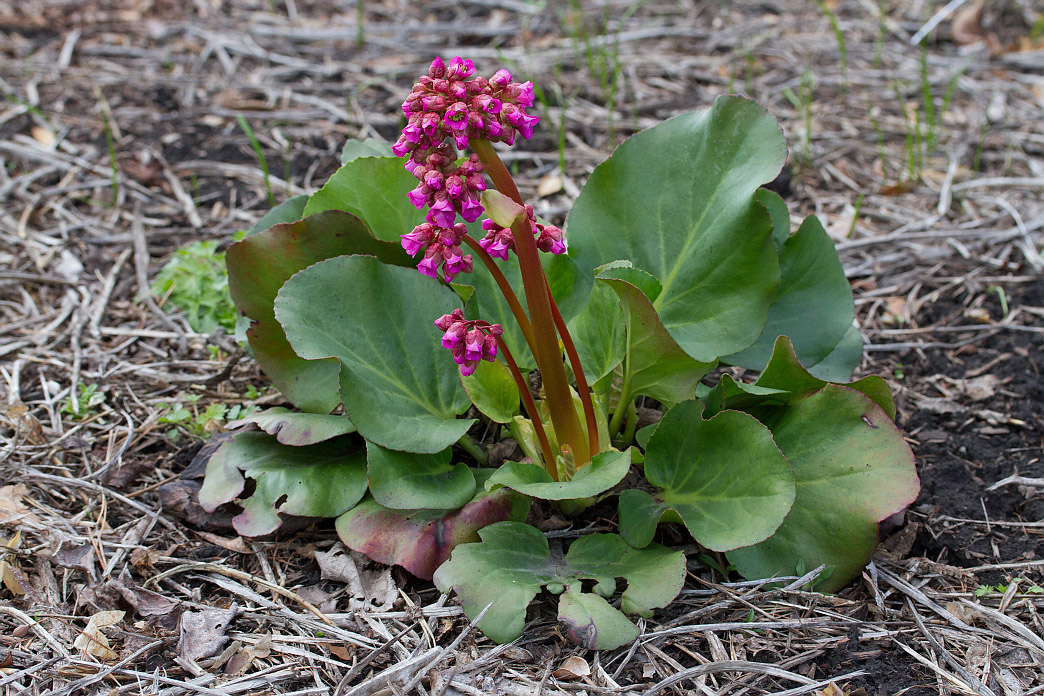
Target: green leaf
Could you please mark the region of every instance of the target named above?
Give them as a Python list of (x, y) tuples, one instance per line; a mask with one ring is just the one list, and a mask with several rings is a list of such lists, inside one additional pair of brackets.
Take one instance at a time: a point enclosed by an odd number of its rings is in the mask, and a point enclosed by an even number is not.
[(520, 395), (515, 380), (506, 364), (498, 360), (493, 362), (481, 361), (472, 375), (461, 377), (462, 384), (469, 398), (478, 410), (495, 422), (504, 424), (509, 422), (519, 411)]
[(509, 228), (517, 221), (524, 220), (526, 216), (526, 212), (524, 208), (506, 195), (494, 189), (488, 189), (481, 194), (482, 205), (485, 210), (485, 216), (502, 227)]
[(661, 323), (652, 303), (636, 282), (648, 288), (658, 285), (654, 278), (636, 269), (617, 268), (604, 270), (597, 278), (608, 285), (617, 295), (624, 310), (625, 320), (626, 348), (623, 378), (625, 392), (620, 398), (627, 401), (638, 395), (645, 395), (667, 403), (675, 403), (692, 398), (699, 380), (714, 368), (715, 362), (700, 362), (688, 356), (678, 345)]
[(612, 588), (615, 578), (623, 577), (628, 583), (620, 599), (623, 613), (648, 615), (656, 608), (666, 606), (682, 588), (685, 572), (684, 556), (659, 545), (640, 550), (632, 548), (617, 535), (593, 534), (575, 541), (564, 557), (553, 555), (544, 534), (532, 527), (511, 521), (487, 526), (480, 533), (481, 543), (460, 545), (449, 560), (436, 571), (434, 578), (437, 587), (444, 592), (455, 591), (467, 615), (473, 620), (489, 605), (478, 626), (486, 636), (503, 644), (521, 636), (525, 622), (526, 608), (543, 586), (559, 590), (566, 588), (560, 610), (568, 635), (588, 649), (612, 649), (633, 639), (634, 630), (623, 629), (618, 611), (588, 595), (578, 596), (582, 580), (595, 580), (601, 592)]
[(607, 262), (625, 258), (660, 281), (664, 290), (653, 303), (665, 328), (687, 354), (704, 363), (745, 348), (758, 339), (767, 318), (769, 303), (780, 278), (775, 249), (771, 241), (772, 223), (766, 209), (755, 200), (757, 187), (774, 179), (786, 160), (785, 140), (774, 119), (754, 103), (738, 97), (719, 97), (710, 110), (683, 114), (629, 138), (593, 172), (575, 204), (568, 220), (569, 240), (581, 269), (589, 272)]
[(785, 243), (790, 234), (790, 216), (786, 203), (780, 195), (769, 189), (761, 188), (755, 193), (758, 203), (765, 208), (769, 215), (773, 226), (772, 238), (777, 252), (782, 252)]
[(769, 360), (777, 337), (783, 335), (790, 338), (802, 363), (811, 365), (820, 362), (830, 354), (852, 326), (854, 315), (854, 303), (851, 290), (832, 240), (814, 215), (805, 220), (797, 231), (786, 239), (779, 257), (782, 279), (772, 301), (767, 324), (756, 342), (745, 350), (723, 358), (723, 362), (761, 371)]
[(411, 269), (385, 265), (373, 257), (347, 256), (322, 261), (301, 272), (287, 282), (276, 298), (275, 312), (296, 352), (306, 359), (336, 358), (341, 362), (340, 381), (344, 409), (363, 437), (384, 447), (402, 451), (433, 453), (443, 450), (465, 434), (474, 421), (454, 419), (470, 406), (451, 356), (441, 345), (439, 332), (431, 322), (456, 308), (454, 292)]
[(859, 329), (851, 324), (845, 334), (837, 345), (825, 358), (809, 368), (809, 372), (818, 378), (837, 383), (845, 383), (849, 381), (862, 358), (864, 350), (864, 344)]
[[(783, 391), (799, 397), (824, 386), (829, 382), (812, 375), (802, 365), (788, 337), (780, 337), (777, 341), (769, 364), (755, 382), (755, 386)], [(894, 401), (887, 383), (879, 376), (868, 376), (844, 386), (866, 394), (872, 399), (894, 420), (896, 413)]]
[(341, 160), (342, 165), (359, 158), (366, 157), (393, 157), (390, 146), (387, 144), (376, 139), (370, 138), (362, 140), (351, 138), (346, 140), (342, 149)]
[(345, 415), (334, 415), (293, 412), (281, 407), (274, 407), (261, 412), (256, 412), (236, 421), (228, 423), (227, 427), (231, 429), (252, 423), (270, 435), (274, 435), (280, 444), (295, 446), (305, 446), (325, 441), (338, 436), (355, 432), (355, 427)]
[(268, 229), (278, 224), (297, 222), (304, 216), (304, 210), (309, 195), (301, 194), (290, 198), (268, 211), (246, 234), (244, 238), (248, 237)]
[(486, 482), (487, 490), (494, 490), (503, 485), (525, 495), (546, 500), (572, 500), (592, 497), (608, 490), (623, 480), (630, 468), (630, 449), (621, 452), (613, 450), (600, 453), (594, 457), (589, 465), (579, 469), (570, 481), (555, 481), (543, 467), (530, 462), (506, 462)]
[(370, 489), (375, 501), (386, 507), (396, 509), (454, 509), (462, 506), (472, 499), (475, 491), (475, 478), (471, 470), (463, 463), (452, 464), (452, 452), (448, 449), (435, 454), (421, 454), (392, 451), (368, 441), (367, 446), (367, 457)]
[(403, 168), (403, 160), (395, 157), (369, 157), (363, 156), (346, 162), (334, 173), (323, 187), (312, 195), (305, 208), (304, 215), (311, 215), (327, 210), (343, 210), (359, 216), (377, 239), (399, 243), (402, 236), (424, 221), (425, 212), (412, 205), (406, 195), (419, 183), (412, 175)]
[(507, 520), (522, 521), (527, 517), (530, 500), (505, 487), (492, 492), (477, 490), (471, 501), (459, 510), (428, 510), (406, 511), (385, 508), (369, 497), (336, 520), (336, 531), (345, 545), (381, 563), (401, 566), (420, 579), (431, 580), (436, 569), (448, 559), (452, 550), (459, 544), (478, 541), (478, 530), (490, 524)]
[(558, 620), (565, 626), (564, 634), (574, 642), (588, 649), (600, 650), (611, 649), (632, 642), (640, 635), (640, 631), (620, 612), (614, 608), (602, 597), (596, 594), (580, 592), (579, 588), (571, 585), (563, 593), (559, 601)]
[(209, 460), (198, 500), (205, 510), (212, 511), (222, 504), (233, 500), (244, 491), (245, 478), (254, 479), (255, 487), (251, 495), (240, 502), (243, 512), (232, 519), (237, 532), (245, 536), (261, 536), (275, 531), (283, 523), (278, 513), (314, 517), (335, 517), (351, 509), (365, 495), (367, 482), (365, 458), (360, 450), (353, 451), (351, 440), (345, 438), (304, 446), (288, 446), (280, 443), (273, 437), (263, 433), (247, 432), (238, 434), (219, 448)]
[(666, 413), (648, 442), (644, 469), (647, 480), (659, 489), (656, 501), (632, 494), (620, 499), (620, 532), (629, 543), (641, 548), (651, 541), (655, 526), (641, 516), (653, 516), (657, 521), (667, 509), (677, 512), (687, 529), (700, 544), (714, 551), (723, 551), (756, 543), (769, 537), (782, 523), (795, 499), (794, 476), (784, 456), (776, 446), (768, 429), (750, 415), (735, 411), (724, 411), (706, 420), (703, 416), (704, 405), (697, 400), (679, 403)]
[(346, 254), (372, 254), (386, 263), (409, 265), (413, 263), (399, 245), (375, 240), (359, 219), (347, 213), (330, 211), (294, 223), (280, 224), (251, 236), (231, 246), (226, 253), (230, 292), (238, 310), (252, 319), (254, 324), (247, 332), (250, 348), (261, 367), (276, 386), (291, 402), (306, 412), (328, 413), (340, 403), (337, 382), (338, 366), (334, 360), (309, 361), (298, 356), (287, 341), (283, 329), (275, 319), (273, 305), (277, 292), (292, 275), (319, 261)]
[(855, 578), (874, 552), (878, 537), (878, 522), (906, 507), (916, 499), (919, 488), (912, 452), (887, 414), (867, 395), (838, 385), (826, 385), (822, 389), (792, 401), (789, 405), (772, 409), (770, 427), (775, 441), (791, 463), (798, 484), (794, 506), (779, 530), (765, 542), (728, 552), (728, 558), (746, 578), (762, 578), (793, 573), (800, 564), (809, 569), (825, 563), (836, 570), (818, 589), (828, 592), (836, 591)]
[(625, 353), (625, 329), (622, 308), (614, 292), (605, 283), (595, 283), (587, 307), (570, 322), (568, 328), (573, 339), (588, 382), (593, 385), (612, 372), (623, 361)]

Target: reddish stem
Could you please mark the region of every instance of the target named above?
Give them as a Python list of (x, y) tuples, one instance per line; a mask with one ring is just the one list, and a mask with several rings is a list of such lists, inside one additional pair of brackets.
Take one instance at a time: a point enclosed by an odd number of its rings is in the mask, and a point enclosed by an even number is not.
[(504, 358), (515, 381), (527, 412), (534, 427), (545, 461), (545, 468), (555, 481), (559, 481), (556, 461), (537, 408), (526, 382), (511, 354), (502, 338), (497, 337), (498, 347)]
[(577, 383), (577, 387), (584, 411), (590, 446), (590, 455), (592, 459), (600, 452), (600, 448), (597, 424), (589, 387), (575, 346), (558, 307), (554, 301), (549, 285), (547, 291), (555, 323), (561, 338)]
[[(590, 445), (576, 413), (565, 370), (548, 293), (546, 277), (540, 264), (539, 253), (528, 219), (521, 219), (511, 226), (531, 322), (534, 328), (534, 356), (540, 370), (549, 410), (559, 445), (568, 445), (580, 467), (590, 461)], [(511, 176), (490, 143), (484, 140), (474, 139), (470, 144), (484, 164), (487, 172), (499, 191), (510, 197), (520, 205), (524, 204)]]

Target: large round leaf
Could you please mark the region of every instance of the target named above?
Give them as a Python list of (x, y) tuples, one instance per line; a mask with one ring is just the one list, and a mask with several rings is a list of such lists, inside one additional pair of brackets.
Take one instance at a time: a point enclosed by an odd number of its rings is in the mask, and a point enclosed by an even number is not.
[(687, 401), (674, 406), (663, 418), (650, 438), (645, 453), (645, 474), (648, 481), (659, 489), (655, 500), (647, 494), (622, 496), (620, 502), (621, 535), (639, 548), (651, 541), (656, 523), (667, 509), (676, 511), (695, 540), (712, 550), (723, 551), (756, 543), (769, 537), (782, 523), (795, 499), (794, 475), (767, 428), (750, 415), (735, 411), (723, 411), (708, 420), (703, 417), (704, 405), (698, 401)]
[[(790, 337), (801, 363), (812, 366), (829, 356), (853, 324), (854, 304), (851, 289), (832, 240), (814, 215), (805, 220), (797, 231), (786, 239), (779, 256), (782, 277), (779, 287), (773, 297), (767, 324), (756, 342), (745, 350), (724, 358), (724, 362), (761, 371), (768, 362), (778, 335)], [(858, 356), (856, 362), (847, 366), (848, 377), (858, 362)]]
[(567, 219), (569, 240), (581, 269), (588, 272), (605, 263), (624, 258), (660, 280), (663, 290), (653, 303), (666, 329), (688, 355), (705, 363), (748, 347), (761, 334), (779, 275), (769, 213), (754, 199), (757, 187), (774, 179), (785, 162), (787, 148), (780, 128), (769, 114), (752, 102), (736, 97), (719, 97), (710, 110), (683, 114), (628, 138), (609, 159), (594, 170)]
[(415, 207), (406, 195), (417, 185), (417, 180), (403, 168), (403, 159), (392, 157), (361, 156), (350, 160), (341, 166), (320, 190), (314, 193), (305, 205), (304, 214), (311, 215), (327, 210), (340, 210), (350, 212), (363, 220), (376, 238), (398, 244), (402, 236), (424, 221), (425, 212)]
[(485, 609), (485, 614), (477, 626), (492, 640), (503, 643), (516, 639), (522, 634), (527, 606), (544, 585), (561, 593), (567, 587), (559, 613), (569, 636), (588, 649), (612, 649), (635, 638), (636, 629), (623, 627), (624, 619), (616, 609), (580, 591), (582, 580), (595, 580), (595, 592), (612, 595), (618, 576), (628, 581), (621, 598), (621, 609), (624, 613), (648, 616), (656, 608), (666, 606), (680, 591), (685, 577), (685, 560), (682, 554), (655, 544), (645, 549), (633, 549), (620, 536), (609, 534), (592, 534), (575, 541), (563, 557), (552, 553), (545, 536), (534, 527), (514, 522), (502, 522), (480, 530), (481, 543), (460, 545), (449, 560), (436, 571), (434, 578), (437, 587), (444, 592), (455, 591), (467, 615), (473, 620)]
[(920, 489), (911, 449), (889, 417), (869, 396), (845, 387), (830, 385), (773, 410), (770, 424), (774, 439), (793, 467), (797, 483), (797, 493), (793, 508), (778, 531), (771, 538), (753, 546), (730, 551), (727, 558), (748, 579), (794, 574), (799, 568), (813, 568), (825, 563), (834, 570), (818, 589), (834, 592), (852, 580), (869, 560), (878, 542), (878, 522), (904, 508), (915, 500)]
[(349, 256), (325, 260), (302, 271), (287, 282), (276, 298), (275, 311), (295, 352), (308, 359), (336, 358), (341, 362), (340, 380), (342, 401), (351, 420), (365, 438), (390, 449), (427, 453), (440, 452), (461, 437), (474, 421), (454, 419), (470, 405), (460, 382), (458, 370), (447, 350), (440, 345), (440, 333), (432, 322), (457, 306), (454, 292), (411, 269), (385, 265), (373, 257)]
[(291, 223), (280, 224), (252, 235), (231, 246), (226, 253), (230, 292), (237, 309), (254, 321), (247, 334), (251, 349), (261, 367), (280, 391), (302, 410), (326, 414), (340, 403), (337, 380), (338, 366), (334, 360), (305, 360), (294, 352), (274, 316), (273, 305), (277, 292), (292, 275), (319, 261), (346, 254), (374, 255), (386, 263), (407, 264), (413, 263), (399, 245), (374, 239), (359, 218), (345, 212), (330, 211)]
[(199, 496), (200, 504), (208, 511), (239, 496), (244, 488), (245, 478), (254, 479), (255, 487), (251, 495), (240, 501), (244, 511), (232, 520), (237, 533), (247, 536), (261, 536), (275, 531), (283, 523), (278, 513), (316, 517), (335, 517), (352, 508), (365, 495), (367, 482), (365, 456), (361, 450), (353, 449), (351, 441), (345, 438), (304, 446), (291, 446), (280, 444), (275, 437), (263, 433), (247, 432), (238, 434), (219, 448), (208, 462), (206, 475)]
[(389, 450), (368, 441), (367, 446), (367, 456), (370, 490), (376, 501), (386, 507), (397, 509), (453, 509), (463, 506), (473, 497), (475, 490), (475, 478), (471, 470), (463, 463), (452, 464), (452, 452), (448, 449), (435, 454), (421, 454)]

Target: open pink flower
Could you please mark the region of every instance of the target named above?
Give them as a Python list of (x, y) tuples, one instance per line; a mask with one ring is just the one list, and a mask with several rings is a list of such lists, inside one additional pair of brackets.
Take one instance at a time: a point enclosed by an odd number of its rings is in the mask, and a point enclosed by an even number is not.
[[(479, 245), (492, 256), (507, 260), (509, 251), (515, 251), (513, 233), (511, 229), (502, 227), (489, 219), (482, 221), (482, 228), (486, 231), (486, 235), (479, 241)], [(532, 232), (537, 238), (537, 246), (539, 250), (554, 254), (563, 254), (566, 250), (563, 231), (556, 226), (537, 223), (533, 208), (527, 205), (526, 210)]]
[(480, 320), (465, 320), (461, 309), (455, 309), (452, 313), (444, 315), (434, 322), (437, 327), (444, 332), (441, 345), (450, 350), (454, 360), (460, 367), (461, 375), (468, 376), (474, 372), (479, 362), (483, 360), (493, 362), (497, 354), (497, 338), (503, 334), (503, 326)]
[(424, 255), (416, 267), (422, 274), (435, 278), (441, 268), (445, 279), (448, 283), (459, 273), (463, 272), (467, 273), (473, 270), (473, 255), (463, 253), (460, 245), (466, 230), (464, 223), (450, 226), (441, 226), (431, 222), (426, 222), (417, 226), (409, 233), (402, 235), (401, 244), (404, 250), (413, 257), (423, 249)]

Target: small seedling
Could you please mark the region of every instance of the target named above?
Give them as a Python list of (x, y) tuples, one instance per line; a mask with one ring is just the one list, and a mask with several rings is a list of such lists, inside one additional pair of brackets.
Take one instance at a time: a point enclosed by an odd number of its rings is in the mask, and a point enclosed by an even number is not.
[(264, 182), (270, 207), (275, 207), (275, 201), (270, 179), (270, 174), (268, 165), (262, 148), (247, 120), (242, 116), (238, 116), (237, 121), (240, 127), (247, 136), (256, 155), (263, 173)]
[(159, 422), (174, 425), (166, 434), (173, 440), (177, 440), (184, 434), (197, 439), (204, 439), (220, 429), (224, 422), (243, 418), (257, 411), (257, 407), (238, 404), (230, 406), (220, 403), (212, 403), (201, 409), (197, 406), (202, 397), (198, 394), (182, 392), (177, 394), (177, 401), (158, 404), (159, 408), (163, 409), (167, 412), (159, 418)]
[(77, 395), (68, 397), (62, 404), (60, 412), (76, 419), (83, 420), (90, 418), (97, 413), (97, 408), (106, 402), (106, 395), (96, 383), (88, 384), (78, 383)]
[(229, 334), (234, 333), (236, 321), (236, 310), (228, 290), (228, 277), (224, 261), (225, 254), (217, 250), (218, 243), (215, 239), (194, 242), (178, 250), (161, 270), (150, 289), (153, 294), (183, 311), (190, 327), (196, 332), (210, 334), (220, 325)]
[(827, 17), (830, 23), (838, 46), (841, 71), (841, 79), (842, 93), (847, 92), (847, 48), (843, 32), (841, 28), (839, 20), (835, 12), (829, 8), (824, 0), (815, 0), (816, 4)]
[(995, 293), (998, 297), (1001, 306), (1002, 316), (1003, 320), (1007, 318), (1009, 314), (1009, 307), (1006, 294), (1004, 288), (1000, 286), (990, 286), (988, 289), (989, 292)]

